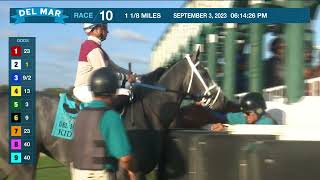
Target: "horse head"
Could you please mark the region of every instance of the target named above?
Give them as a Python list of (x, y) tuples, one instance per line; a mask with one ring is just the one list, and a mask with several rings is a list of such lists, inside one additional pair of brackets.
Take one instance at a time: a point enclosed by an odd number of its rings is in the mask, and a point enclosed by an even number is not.
[[(168, 70), (168, 72), (175, 73), (174, 75), (169, 75), (165, 73), (163, 78), (161, 78), (159, 82), (166, 87), (175, 89), (183, 94), (183, 95), (188, 96), (194, 100), (200, 102), (202, 106), (207, 107), (211, 109), (222, 109), (226, 102), (226, 99), (217, 83), (211, 79), (207, 70), (201, 61), (199, 61), (199, 56), (200, 52), (198, 49), (193, 55), (186, 54), (183, 60), (179, 61), (170, 68), (171, 71)], [(173, 78), (168, 80), (168, 77)]]

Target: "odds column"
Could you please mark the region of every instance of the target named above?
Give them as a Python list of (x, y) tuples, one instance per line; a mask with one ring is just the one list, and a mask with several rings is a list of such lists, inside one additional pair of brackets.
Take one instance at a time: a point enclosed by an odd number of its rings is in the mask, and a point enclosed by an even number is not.
[(8, 100), (9, 113), (8, 117), (9, 123), (9, 164), (33, 164), (36, 160), (35, 151), (36, 153), (36, 136), (35, 132), (36, 122), (36, 67), (35, 59), (36, 55), (35, 41), (35, 37), (9, 37), (9, 102)]

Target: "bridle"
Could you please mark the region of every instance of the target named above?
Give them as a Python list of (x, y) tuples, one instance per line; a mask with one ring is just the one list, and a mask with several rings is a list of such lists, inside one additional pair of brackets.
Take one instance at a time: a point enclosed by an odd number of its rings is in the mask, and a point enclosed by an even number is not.
[[(195, 74), (197, 78), (198, 78), (202, 85), (205, 90), (205, 92), (199, 97), (202, 97), (201, 102), (202, 106), (206, 106), (212, 108), (213, 108), (213, 106), (216, 102), (220, 94), (221, 90), (219, 86), (212, 80), (212, 84), (211, 86), (207, 86), (197, 68), (197, 67), (200, 63), (200, 61), (199, 61), (195, 64), (193, 64), (189, 54), (185, 54), (187, 55), (185, 56), (191, 69), (191, 74), (187, 91), (187, 94), (190, 94), (191, 86), (193, 82), (193, 78), (194, 74)], [(209, 92), (214, 89), (217, 89), (217, 92), (215, 96), (214, 97), (210, 96), (213, 95)]]
[[(136, 83), (136, 85), (138, 85), (142, 87), (156, 90), (162, 92), (166, 92), (180, 94), (185, 97), (183, 98), (197, 100), (201, 99), (201, 105), (213, 109), (214, 105), (218, 99), (219, 95), (220, 95), (221, 91), (220, 87), (212, 80), (212, 84), (211, 86), (207, 86), (207, 85), (203, 79), (197, 68), (197, 66), (201, 63), (199, 62), (195, 63), (194, 65), (192, 61), (189, 54), (186, 54), (185, 58), (186, 58), (191, 69), (191, 76), (188, 84), (188, 88), (186, 92), (185, 91), (177, 90), (170, 89), (162, 86), (148, 84), (140, 83)], [(202, 85), (205, 90), (203, 94), (196, 94), (190, 93), (194, 75), (198, 78)], [(211, 90), (212, 90), (217, 88), (217, 92), (215, 96), (212, 96)]]

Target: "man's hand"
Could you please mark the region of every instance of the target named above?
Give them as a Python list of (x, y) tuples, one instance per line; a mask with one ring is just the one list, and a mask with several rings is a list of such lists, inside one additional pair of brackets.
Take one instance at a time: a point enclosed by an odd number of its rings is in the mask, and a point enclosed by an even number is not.
[(128, 77), (128, 82), (130, 83), (134, 83), (136, 80), (137, 76), (134, 74), (129, 74)]
[(221, 123), (216, 123), (211, 126), (211, 131), (217, 132), (221, 132), (226, 130), (226, 126), (225, 126)]
[(121, 157), (119, 160), (119, 164), (123, 169), (127, 171), (129, 179), (131, 180), (135, 180), (135, 174), (129, 169), (132, 169), (132, 165), (133, 157), (130, 155), (126, 155), (128, 156)]
[(133, 172), (129, 171), (128, 170), (128, 175), (130, 180), (135, 180), (135, 174)]
[(129, 171), (129, 164), (132, 159), (132, 156), (128, 155), (127, 156), (121, 157), (119, 160), (119, 165), (124, 169), (128, 171)]

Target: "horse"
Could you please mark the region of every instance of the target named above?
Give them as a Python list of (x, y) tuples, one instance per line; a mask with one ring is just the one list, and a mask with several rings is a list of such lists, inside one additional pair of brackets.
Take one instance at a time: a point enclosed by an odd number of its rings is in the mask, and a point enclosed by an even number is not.
[[(126, 112), (124, 116), (124, 122), (125, 126), (128, 130), (128, 135), (133, 147), (134, 162), (132, 171), (137, 175), (136, 179), (144, 179), (144, 175), (154, 169), (161, 159), (161, 151), (163, 144), (158, 132), (165, 132), (168, 128), (173, 118), (177, 113), (182, 101), (186, 97), (190, 97), (198, 101), (201, 101), (202, 105), (212, 109), (224, 109), (228, 101), (219, 87), (210, 77), (207, 71), (198, 59), (199, 51), (190, 56), (187, 54), (185, 58), (175, 63), (164, 72), (156, 83), (160, 86), (166, 88), (166, 91), (157, 91), (146, 89), (136, 88), (134, 91), (136, 96), (134, 101), (126, 107)], [(37, 150), (35, 158), (39, 158), (40, 151), (50, 157), (67, 166), (71, 163), (70, 157), (71, 141), (51, 136), (51, 132), (58, 103), (58, 99), (37, 92), (36, 109), (37, 118), (36, 123), (36, 144)], [(14, 179), (21, 179), (30, 180), (35, 179), (36, 164), (32, 165), (12, 165), (8, 164), (8, 126), (7, 122), (8, 108), (8, 97), (1, 95), (0, 100), (2, 104), (0, 111), (0, 172), (0, 179), (6, 179), (9, 175)], [(146, 129), (149, 134), (139, 133)], [(156, 141), (153, 137), (158, 138)]]

